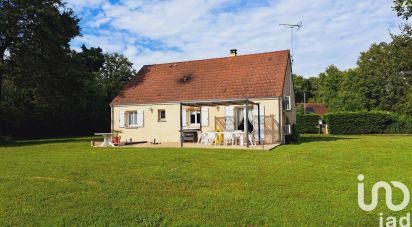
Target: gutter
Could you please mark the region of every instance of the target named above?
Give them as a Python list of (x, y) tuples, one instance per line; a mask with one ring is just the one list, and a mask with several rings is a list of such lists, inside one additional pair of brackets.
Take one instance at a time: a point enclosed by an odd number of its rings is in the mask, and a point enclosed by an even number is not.
[(112, 104), (110, 104), (111, 112), (111, 121), (110, 119), (111, 127), (111, 132), (113, 132), (114, 128), (114, 118), (113, 120), (114, 116), (114, 109)]

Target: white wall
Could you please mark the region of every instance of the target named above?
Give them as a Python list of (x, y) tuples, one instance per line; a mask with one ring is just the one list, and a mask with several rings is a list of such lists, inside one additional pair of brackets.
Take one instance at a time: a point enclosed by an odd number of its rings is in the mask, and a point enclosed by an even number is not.
[[(117, 106), (113, 107), (113, 129), (122, 131), (121, 136), (121, 141), (132, 139), (132, 141), (152, 141), (154, 136), (159, 142), (180, 142), (180, 105), (177, 103), (172, 103), (168, 104), (145, 104), (139, 105)], [(258, 103), (265, 108), (265, 115), (273, 117), (275, 124), (275, 139), (280, 141), (279, 120), (281, 116), (279, 110), (279, 98), (262, 99), (255, 99), (250, 101), (258, 102)], [(135, 111), (144, 111), (144, 126), (139, 128), (119, 128), (119, 111)], [(206, 126), (202, 126), (202, 131), (215, 131), (215, 117), (225, 117), (225, 110), (224, 106), (218, 107), (208, 107), (209, 113), (209, 124)], [(158, 122), (158, 109), (166, 109), (166, 122)]]

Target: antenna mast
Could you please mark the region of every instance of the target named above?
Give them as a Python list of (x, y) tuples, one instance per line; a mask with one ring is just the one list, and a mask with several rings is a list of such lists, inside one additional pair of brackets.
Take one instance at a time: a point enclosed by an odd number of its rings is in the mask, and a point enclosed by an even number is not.
[(291, 62), (293, 65), (293, 53), (292, 55), (293, 51), (293, 30), (295, 29), (297, 31), (301, 29), (302, 27), (302, 22), (300, 21), (296, 24), (280, 24), (278, 25), (283, 26), (289, 28), (291, 32), (291, 45), (290, 49), (291, 55)]

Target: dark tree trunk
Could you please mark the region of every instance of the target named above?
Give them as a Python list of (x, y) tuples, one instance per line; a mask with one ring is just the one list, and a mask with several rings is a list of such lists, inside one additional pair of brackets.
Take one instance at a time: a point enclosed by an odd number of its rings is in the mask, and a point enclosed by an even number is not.
[(2, 87), (4, 75), (4, 62), (3, 55), (0, 59), (0, 103), (2, 99)]

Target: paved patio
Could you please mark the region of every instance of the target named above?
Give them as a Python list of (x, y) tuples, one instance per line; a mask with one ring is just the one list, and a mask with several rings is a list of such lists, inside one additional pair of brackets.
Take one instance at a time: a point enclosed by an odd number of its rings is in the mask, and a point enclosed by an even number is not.
[[(281, 144), (276, 144), (256, 145), (257, 146), (250, 145), (248, 149), (246, 146), (232, 145), (225, 146), (223, 145), (208, 145), (193, 143), (184, 143), (183, 148), (195, 148), (216, 149), (239, 149), (260, 150), (271, 150), (280, 145)], [(158, 144), (144, 143), (133, 144), (127, 145), (122, 145), (119, 147), (129, 148), (127, 147), (148, 148), (180, 148), (180, 143), (165, 142), (165, 143)], [(95, 141), (94, 143), (94, 147), (100, 147), (102, 141)]]

